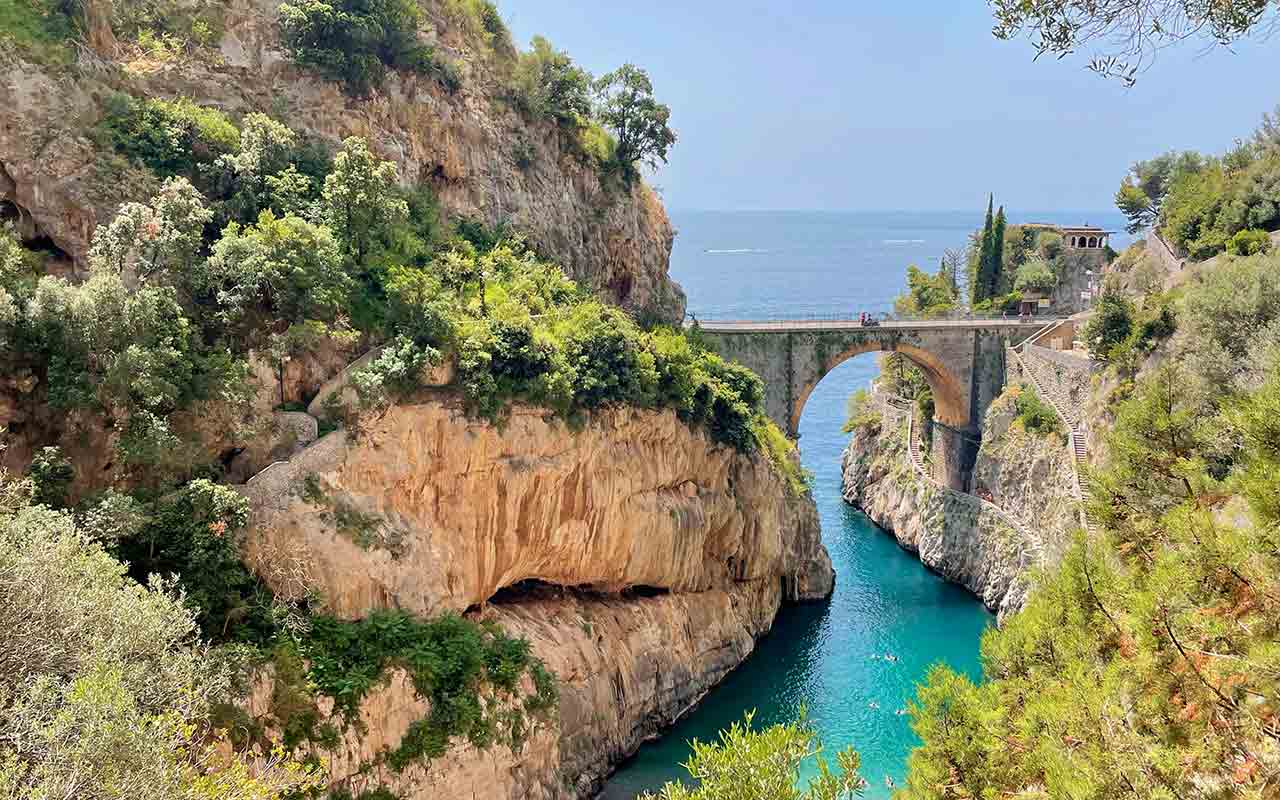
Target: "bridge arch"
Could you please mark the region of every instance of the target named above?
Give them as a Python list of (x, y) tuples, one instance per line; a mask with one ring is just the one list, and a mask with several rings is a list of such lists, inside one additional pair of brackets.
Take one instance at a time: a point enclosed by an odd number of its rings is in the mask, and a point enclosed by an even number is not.
[(922, 369), (934, 395), (936, 418), (951, 429), (976, 432), (986, 409), (998, 393), (1004, 379), (1004, 347), (1034, 334), (1040, 326), (1029, 326), (1019, 320), (999, 319), (888, 321), (869, 326), (853, 320), (807, 321), (737, 321), (715, 322), (698, 326), (703, 341), (724, 357), (752, 369), (764, 382), (765, 410), (769, 417), (793, 438), (798, 435), (800, 418), (811, 392), (824, 377), (843, 362), (866, 352), (899, 352)]
[(788, 432), (792, 437), (797, 436), (802, 413), (809, 397), (818, 384), (834, 369), (852, 358), (870, 352), (899, 352), (923, 371), (934, 398), (936, 419), (946, 425), (959, 429), (968, 428), (970, 423), (970, 396), (968, 376), (961, 377), (943, 361), (937, 353), (916, 345), (873, 338), (857, 342), (821, 360), (814, 372), (803, 379), (794, 394), (789, 411)]

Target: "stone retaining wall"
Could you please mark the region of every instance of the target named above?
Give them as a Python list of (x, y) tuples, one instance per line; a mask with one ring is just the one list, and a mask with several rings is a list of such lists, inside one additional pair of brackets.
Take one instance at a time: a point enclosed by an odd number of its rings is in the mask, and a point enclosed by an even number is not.
[(1172, 248), (1156, 231), (1151, 230), (1147, 239), (1147, 252), (1153, 254), (1160, 259), (1169, 273), (1176, 273), (1182, 270), (1186, 264), (1186, 259), (1179, 257)]
[(1089, 359), (1066, 351), (1059, 351), (1030, 344), (1021, 354), (1027, 369), (1033, 371), (1038, 382), (1067, 417), (1073, 428), (1084, 428), (1085, 414), (1085, 404), (1088, 398), (1093, 375), (1099, 370), (1099, 366)]

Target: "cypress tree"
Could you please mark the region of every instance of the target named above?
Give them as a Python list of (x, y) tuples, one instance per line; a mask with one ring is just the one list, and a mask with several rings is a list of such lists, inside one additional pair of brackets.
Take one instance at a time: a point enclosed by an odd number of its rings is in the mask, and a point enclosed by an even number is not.
[(993, 297), (997, 296), (1000, 292), (1004, 252), (1004, 241), (1007, 222), (1004, 210), (1002, 205), (995, 218), (992, 234), (991, 267), (990, 273), (991, 279), (988, 296)]
[(990, 297), (991, 275), (990, 276), (991, 258), (994, 245), (992, 236), (994, 231), (993, 208), (993, 195), (989, 195), (989, 202), (982, 235), (978, 260), (976, 278), (972, 290), (973, 296), (971, 301), (975, 304), (980, 303)]

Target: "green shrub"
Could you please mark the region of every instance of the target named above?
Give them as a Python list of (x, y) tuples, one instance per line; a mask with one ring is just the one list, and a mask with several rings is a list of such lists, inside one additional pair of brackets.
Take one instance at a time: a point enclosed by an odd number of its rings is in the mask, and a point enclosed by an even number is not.
[(879, 410), (873, 402), (870, 393), (865, 389), (858, 389), (848, 399), (846, 405), (846, 421), (842, 429), (846, 433), (851, 433), (860, 428), (879, 424), (882, 416)]
[[(1188, 330), (1190, 340), (1204, 347), (1220, 351), (1227, 359), (1244, 360), (1266, 331), (1268, 325), (1280, 315), (1280, 254), (1272, 253), (1233, 260), (1205, 274), (1204, 279), (1184, 299), (1181, 321)], [(1207, 350), (1206, 357), (1215, 360), (1223, 359)]]
[(27, 472), (34, 488), (33, 502), (57, 509), (66, 508), (69, 489), (74, 477), (74, 471), (71, 463), (63, 457), (58, 447), (43, 447), (35, 455)]
[(341, 82), (351, 95), (363, 96), (382, 86), (388, 69), (435, 75), (447, 88), (456, 89), (458, 82), (456, 69), (440, 60), (431, 48), (418, 42), (417, 34), (423, 14), (414, 0), (300, 0), (281, 4), (279, 9), (282, 43), (295, 64), (315, 70), (329, 79)]
[[(801, 709), (799, 721), (773, 725), (761, 731), (753, 727), (753, 711), (721, 732), (717, 742), (704, 743), (695, 739), (691, 744), (692, 755), (684, 765), (690, 776), (689, 782), (667, 782), (659, 794), (643, 793), (636, 800), (812, 800), (845, 800), (862, 795), (868, 782), (859, 776), (860, 758), (851, 747), (836, 753), (836, 768), (832, 769), (823, 756), (815, 733)], [(811, 757), (816, 764), (818, 777), (810, 781), (801, 778), (801, 768)]]
[(1050, 263), (1037, 255), (1032, 255), (1017, 268), (1014, 284), (1014, 289), (1021, 293), (1029, 290), (1043, 293), (1052, 291), (1058, 282)]
[[(555, 681), (531, 653), (527, 641), (510, 638), (494, 623), (479, 623), (454, 615), (421, 622), (400, 611), (381, 611), (355, 623), (322, 616), (314, 618), (310, 632), (298, 642), (298, 652), (310, 665), (307, 678), (316, 691), (333, 699), (336, 710), (349, 724), (357, 719), (361, 700), (382, 681), (387, 670), (396, 666), (407, 670), (417, 692), (430, 702), (429, 716), (414, 723), (398, 747), (385, 754), (388, 765), (398, 772), (413, 763), (442, 755), (455, 737), (464, 737), (481, 749), (497, 742), (512, 743), (516, 716), (499, 714), (492, 700), (514, 698), (526, 673), (533, 679), (535, 690), (518, 708), (532, 715), (542, 715), (556, 705)], [(526, 723), (520, 714), (521, 731)]]
[(528, 115), (550, 117), (565, 126), (575, 126), (590, 116), (592, 79), (589, 73), (575, 65), (567, 53), (557, 51), (547, 39), (537, 35), (532, 41), (531, 51), (520, 54), (511, 79), (511, 94), (516, 106)]
[(145, 522), (136, 534), (115, 543), (115, 555), (128, 565), (130, 573), (136, 580), (145, 581), (152, 575), (176, 575), (185, 600), (194, 613), (205, 636), (220, 639), (227, 634), (232, 624), (239, 626), (239, 635), (244, 636), (263, 624), (263, 609), (253, 607), (258, 584), (240, 560), (239, 545), (249, 517), (248, 501), (234, 489), (199, 478), (180, 490), (153, 503), (145, 513)]
[(71, 63), (75, 55), (69, 44), (78, 33), (80, 21), (75, 4), (64, 0), (0, 0), (0, 40), (12, 41), (27, 55), (40, 63), (62, 65)]
[(795, 443), (785, 435), (781, 429), (763, 414), (757, 414), (750, 424), (755, 441), (782, 475), (792, 493), (798, 496), (802, 496), (811, 490), (814, 478), (813, 474), (804, 468), (801, 464)]
[(594, 122), (589, 122), (578, 129), (576, 141), (580, 153), (588, 162), (598, 169), (604, 170), (616, 160), (617, 143), (613, 136), (599, 124)]
[(470, 36), (478, 40), (489, 51), (505, 58), (512, 58), (516, 56), (516, 50), (509, 30), (492, 0), (444, 0), (444, 6), (454, 20), (462, 24)]
[(1248, 256), (1266, 253), (1270, 248), (1270, 238), (1266, 231), (1256, 229), (1246, 229), (1236, 233), (1226, 244), (1226, 250), (1229, 254)]
[(656, 381), (653, 356), (641, 343), (638, 328), (619, 310), (592, 301), (579, 306), (561, 327), (567, 360), (572, 368), (571, 385), (575, 402), (586, 408), (596, 408), (612, 403), (633, 402), (643, 405), (652, 394)]
[(154, 99), (140, 100), (118, 92), (108, 96), (104, 103), (104, 115), (95, 128), (95, 137), (100, 145), (111, 148), (163, 177), (183, 176), (200, 186), (203, 182), (200, 173), (200, 166), (213, 164), (219, 157), (237, 152), (240, 144), (238, 129), (225, 114), (215, 109), (200, 106), (185, 98), (174, 101)]
[(1155, 344), (1172, 336), (1178, 326), (1172, 301), (1167, 297), (1150, 297), (1139, 315), (1132, 338), (1134, 346), (1149, 352)]
[(1064, 435), (1062, 423), (1054, 409), (1042, 399), (1029, 384), (1022, 384), (1015, 400), (1016, 420), (1021, 423), (1025, 430), (1043, 435), (1053, 434)]
[(1036, 251), (1044, 260), (1052, 262), (1063, 252), (1063, 238), (1061, 234), (1052, 230), (1042, 230), (1035, 236), (1035, 245)]
[(385, 345), (377, 357), (370, 362), (368, 366), (352, 375), (352, 382), (363, 406), (375, 406), (393, 398), (406, 397), (421, 386), (421, 372), (440, 362), (440, 352), (429, 346), (418, 344), (408, 337), (401, 335)]
[(521, 138), (512, 148), (512, 155), (518, 169), (525, 171), (531, 169), (536, 162), (537, 158), (537, 151), (533, 144), (526, 139)]
[(1095, 312), (1084, 329), (1083, 336), (1093, 354), (1102, 359), (1110, 361), (1113, 349), (1125, 342), (1133, 331), (1135, 312), (1134, 304), (1114, 286), (1107, 284), (1095, 307)]
[(133, 796), (158, 798), (233, 797), (275, 798), (316, 788), (312, 773), (289, 775), (290, 765), (256, 763), (221, 748), (210, 727), (212, 707), (227, 696), (229, 652), (214, 654), (200, 643), (195, 619), (166, 578), (139, 585), (70, 514), (27, 504), (23, 488), (3, 479), (0, 489), (0, 636), (5, 667), (0, 683), (5, 702), (0, 735), (6, 742), (0, 777), (5, 796), (15, 798), (101, 798), (121, 795), (111, 788), (134, 787)]

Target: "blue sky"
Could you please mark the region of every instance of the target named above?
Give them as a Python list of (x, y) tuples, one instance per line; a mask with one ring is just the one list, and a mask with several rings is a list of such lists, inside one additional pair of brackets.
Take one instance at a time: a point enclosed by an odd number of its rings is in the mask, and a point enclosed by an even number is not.
[(1280, 104), (1280, 40), (1245, 42), (1231, 52), (1192, 45), (1165, 51), (1132, 90), (1086, 71), (1087, 56), (1035, 62), (1028, 42), (1000, 42), (990, 35), (991, 20), (984, 0), (800, 0), (792, 4), (754, 0), (652, 0), (642, 3), (602, 3), (597, 0), (498, 0), (522, 48), (533, 34), (543, 34), (597, 75), (629, 60), (649, 70), (660, 99), (670, 105), (679, 139), (668, 166), (650, 179), (672, 209), (965, 209), (984, 205), (987, 191), (1012, 208), (1046, 210), (1110, 208), (1116, 186), (1130, 162), (1175, 147), (1218, 152), (1253, 129), (1262, 113)]

